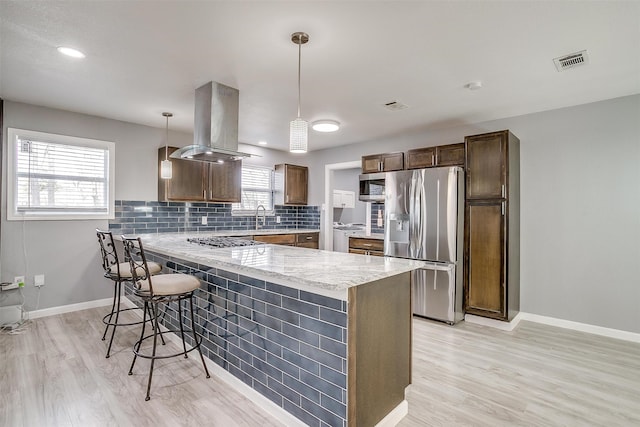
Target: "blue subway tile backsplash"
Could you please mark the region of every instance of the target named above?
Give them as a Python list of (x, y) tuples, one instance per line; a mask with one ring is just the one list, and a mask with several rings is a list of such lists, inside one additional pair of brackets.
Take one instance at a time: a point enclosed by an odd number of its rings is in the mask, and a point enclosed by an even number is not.
[[(231, 204), (220, 203), (136, 201), (116, 200), (115, 205), (115, 218), (109, 221), (109, 229), (119, 234), (137, 234), (175, 232), (251, 231), (255, 229), (255, 216), (251, 215), (245, 216), (232, 215)], [(292, 206), (276, 205), (274, 210), (275, 216), (266, 216), (266, 223), (261, 229), (320, 229), (320, 210), (318, 206)], [(207, 217), (207, 225), (202, 225), (202, 217)], [(276, 216), (280, 216), (281, 222), (276, 224)]]

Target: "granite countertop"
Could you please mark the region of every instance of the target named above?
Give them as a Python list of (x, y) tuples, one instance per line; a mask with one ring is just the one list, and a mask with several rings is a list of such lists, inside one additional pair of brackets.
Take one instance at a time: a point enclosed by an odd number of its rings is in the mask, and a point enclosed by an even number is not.
[[(219, 268), (260, 279), (282, 284), (291, 287), (347, 301), (349, 288), (416, 269), (426, 264), (422, 261), (418, 261), (387, 257), (379, 257), (269, 244), (263, 244), (225, 248), (214, 248), (187, 242), (188, 237), (205, 237), (204, 233), (168, 233), (141, 235), (145, 249), (151, 251), (215, 268)], [(221, 233), (207, 233), (211, 235), (224, 235)], [(240, 236), (249, 234), (245, 231)]]

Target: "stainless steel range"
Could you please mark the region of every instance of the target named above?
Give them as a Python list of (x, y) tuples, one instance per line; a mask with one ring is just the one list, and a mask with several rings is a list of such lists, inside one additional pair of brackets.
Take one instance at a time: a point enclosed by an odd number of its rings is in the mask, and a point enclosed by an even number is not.
[(249, 246), (261, 244), (265, 244), (264, 243), (245, 238), (237, 237), (214, 236), (212, 237), (192, 238), (188, 238), (187, 241), (192, 243), (219, 248), (233, 247), (242, 246)]

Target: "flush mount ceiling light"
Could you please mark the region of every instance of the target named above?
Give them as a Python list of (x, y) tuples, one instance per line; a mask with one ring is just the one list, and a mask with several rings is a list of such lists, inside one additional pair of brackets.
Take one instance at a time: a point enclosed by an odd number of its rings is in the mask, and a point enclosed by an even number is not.
[(302, 44), (306, 44), (309, 40), (308, 34), (301, 32), (294, 32), (291, 37), (291, 41), (298, 46), (299, 53), (298, 58), (298, 101), (297, 118), (290, 122), (290, 152), (295, 153), (307, 153), (308, 137), (308, 122), (300, 117), (300, 93), (301, 47)]
[(333, 132), (339, 130), (340, 124), (338, 121), (332, 120), (318, 120), (312, 123), (312, 129), (319, 132)]
[(263, 146), (266, 145), (267, 145), (267, 141), (259, 141), (258, 144)]
[(57, 46), (57, 51), (62, 54), (75, 58), (85, 58), (85, 54), (80, 51), (73, 48), (62, 46), (58, 47)]
[(165, 149), (165, 160), (161, 161), (161, 166), (160, 175), (162, 179), (172, 179), (172, 163), (168, 159), (168, 126), (169, 118), (173, 116), (173, 114), (169, 112), (163, 112), (162, 114), (166, 119), (166, 126)]
[(480, 81), (473, 81), (475, 82), (470, 82), (465, 85), (464, 87), (470, 90), (477, 90), (482, 88), (482, 82)]

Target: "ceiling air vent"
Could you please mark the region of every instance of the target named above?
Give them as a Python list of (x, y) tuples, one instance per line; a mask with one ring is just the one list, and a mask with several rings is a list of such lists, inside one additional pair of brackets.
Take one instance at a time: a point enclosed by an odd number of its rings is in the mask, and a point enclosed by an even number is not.
[(586, 50), (573, 53), (560, 57), (553, 59), (554, 63), (558, 72), (568, 69), (578, 67), (576, 66), (586, 65), (589, 61), (588, 55)]
[(387, 103), (383, 104), (384, 107), (392, 111), (396, 111), (403, 110), (408, 108), (408, 106), (397, 101), (392, 101)]

